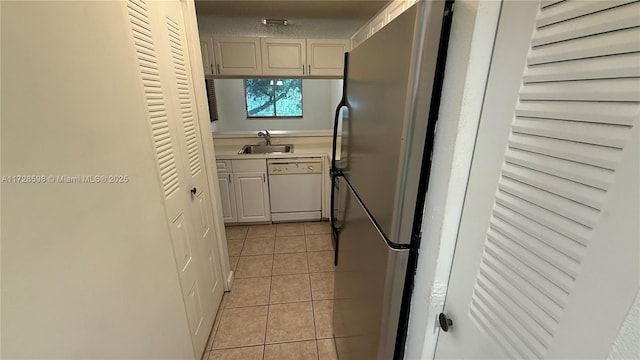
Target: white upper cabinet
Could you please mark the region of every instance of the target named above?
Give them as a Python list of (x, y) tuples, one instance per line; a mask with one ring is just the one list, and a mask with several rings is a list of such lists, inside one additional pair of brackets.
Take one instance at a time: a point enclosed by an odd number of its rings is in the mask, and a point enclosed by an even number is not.
[(280, 76), (299, 76), (306, 75), (306, 43), (305, 39), (289, 39), (261, 38), (262, 75), (271, 76), (271, 75)]
[(202, 36), (201, 45), (205, 75), (240, 76), (307, 77), (342, 77), (343, 71), (344, 53), (350, 50), (350, 39), (316, 39), (237, 37), (211, 37)]
[(351, 48), (353, 49), (360, 45), (363, 42), (370, 36), (370, 28), (369, 24), (367, 24), (362, 28), (352, 37), (351, 42)]
[(344, 53), (349, 51), (349, 39), (307, 39), (306, 49), (307, 69), (306, 74), (312, 76), (339, 76), (343, 75)]
[(202, 58), (203, 67), (205, 75), (215, 75), (215, 69), (214, 71), (215, 64), (213, 52), (213, 39), (210, 37), (204, 36), (200, 38), (200, 42)]
[(386, 19), (385, 23), (387, 24), (390, 22), (402, 13), (409, 6), (408, 1), (404, 0), (393, 0), (393, 1), (389, 3), (385, 12), (386, 14)]
[(220, 75), (262, 75), (262, 64), (260, 54), (260, 38), (254, 37), (213, 37), (214, 56), (216, 64), (215, 70), (215, 74)]
[(385, 11), (380, 12), (377, 16), (372, 19), (370, 23), (370, 27), (369, 36), (371, 36), (381, 29), (383, 27), (386, 25), (387, 15), (387, 9), (383, 10)]
[(354, 49), (371, 36), (388, 24), (397, 17), (416, 3), (418, 0), (391, 0), (383, 10), (374, 17), (351, 37), (351, 48)]

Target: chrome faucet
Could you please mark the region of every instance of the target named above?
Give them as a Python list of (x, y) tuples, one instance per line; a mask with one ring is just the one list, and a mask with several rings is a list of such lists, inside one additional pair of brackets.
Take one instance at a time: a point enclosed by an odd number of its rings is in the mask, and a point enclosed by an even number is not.
[(266, 142), (266, 145), (271, 145), (271, 136), (268, 130), (264, 130), (264, 132), (262, 131), (258, 132), (258, 136), (260, 137), (264, 137)]

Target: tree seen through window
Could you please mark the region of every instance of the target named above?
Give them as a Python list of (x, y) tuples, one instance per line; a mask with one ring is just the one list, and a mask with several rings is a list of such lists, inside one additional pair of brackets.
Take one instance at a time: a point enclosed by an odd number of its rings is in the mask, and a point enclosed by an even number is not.
[(245, 79), (245, 93), (247, 109), (247, 117), (252, 118), (275, 117), (302, 117), (302, 84), (301, 79)]

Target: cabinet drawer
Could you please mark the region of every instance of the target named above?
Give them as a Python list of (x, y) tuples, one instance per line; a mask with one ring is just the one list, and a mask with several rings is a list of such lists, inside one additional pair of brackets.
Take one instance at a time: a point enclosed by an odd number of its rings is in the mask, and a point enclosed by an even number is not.
[(234, 173), (241, 172), (266, 172), (266, 159), (248, 159), (246, 160), (232, 160), (232, 167)]
[(218, 172), (231, 172), (232, 170), (232, 161), (230, 160), (217, 160), (216, 163), (216, 168)]

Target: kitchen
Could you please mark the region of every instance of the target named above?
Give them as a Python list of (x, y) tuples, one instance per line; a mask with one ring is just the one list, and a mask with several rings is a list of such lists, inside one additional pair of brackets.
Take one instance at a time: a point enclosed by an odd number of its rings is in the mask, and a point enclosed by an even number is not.
[[(339, 15), (345, 11), (327, 11), (317, 4), (313, 7), (305, 3), (253, 4), (258, 8), (248, 11), (243, 3), (196, 3), (203, 63), (210, 103), (210, 112), (217, 117), (211, 124), (214, 141), (223, 217), (227, 228), (227, 241), (232, 289), (224, 298), (208, 346), (211, 360), (233, 355), (243, 358), (282, 358), (286, 357), (336, 359), (333, 337), (333, 246), (328, 221), (331, 202), (330, 167), (335, 110), (342, 96), (344, 53), (351, 48), (350, 36), (363, 26), (384, 3), (371, 3), (359, 10), (358, 16)], [(258, 310), (266, 306), (269, 310), (269, 319), (260, 312), (252, 321), (235, 313), (239, 310)], [(240, 320), (261, 325), (263, 335), (234, 324)], [(271, 99), (256, 101), (252, 94), (273, 86)], [(281, 110), (283, 101), (275, 101), (276, 96), (299, 104), (299, 108), (292, 111)], [(297, 81), (294, 95), (279, 93), (280, 89)], [(273, 337), (279, 323), (288, 329), (284, 337)], [(271, 107), (266, 115), (256, 116), (254, 108), (264, 108), (270, 101)], [(342, 6), (348, 13), (355, 14), (354, 6)], [(279, 145), (289, 147), (284, 149), (266, 148)], [(341, 21), (341, 27), (327, 26)], [(255, 151), (270, 151), (261, 155)], [(271, 224), (248, 226), (242, 224)]]
[[(519, 358), (638, 358), (637, 337), (638, 285), (638, 159), (640, 99), (640, 1), (459, 1), (455, 3), (435, 1), (171, 1), (125, 0), (112, 2), (0, 2), (2, 61), (2, 358), (342, 359)], [(64, 183), (67, 178), (101, 180)]]
[[(290, 4), (258, 4), (249, 12), (245, 3), (204, 2), (197, 4), (201, 49), (210, 102), (211, 113), (218, 117), (211, 124), (214, 140), (225, 223), (235, 223), (269, 221), (292, 221), (328, 219), (330, 185), (329, 166), (333, 125), (333, 113), (341, 97), (344, 53), (349, 50), (351, 32), (362, 26), (371, 13), (371, 9), (359, 15), (360, 19), (348, 19), (341, 29), (333, 29), (329, 33), (327, 24), (339, 20), (313, 13), (313, 7)], [(309, 193), (306, 204), (297, 201), (301, 206), (288, 205), (286, 198), (276, 196), (273, 182), (288, 179), (307, 181), (296, 188), (289, 188), (301, 195)], [(273, 145), (284, 145), (287, 149), (270, 149), (268, 154), (255, 153), (268, 150), (258, 147), (246, 149), (248, 145)], [(253, 183), (244, 175), (235, 173), (253, 172), (255, 179)], [(298, 170), (303, 168), (309, 171), (306, 175), (287, 168), (287, 164)], [(289, 182), (280, 186), (284, 189), (298, 182)], [(245, 159), (269, 159), (269, 163)], [(294, 104), (296, 109), (285, 109), (286, 104)], [(288, 19), (271, 16), (284, 13)], [(242, 196), (243, 192), (252, 192), (253, 196)], [(287, 177), (282, 170), (292, 172)], [(265, 188), (260, 188), (259, 176)], [(248, 168), (249, 162), (257, 165)]]

